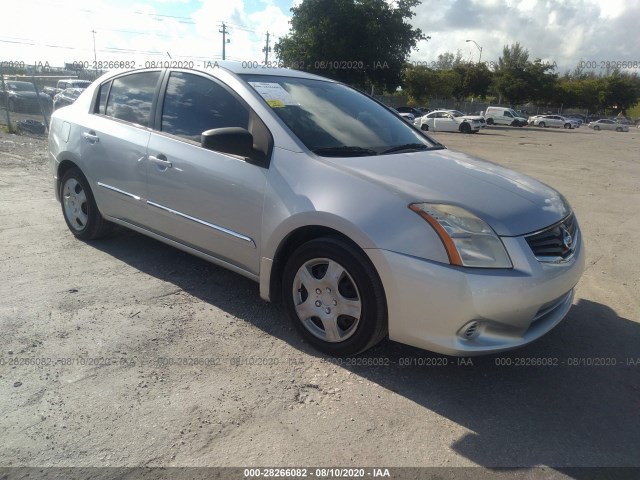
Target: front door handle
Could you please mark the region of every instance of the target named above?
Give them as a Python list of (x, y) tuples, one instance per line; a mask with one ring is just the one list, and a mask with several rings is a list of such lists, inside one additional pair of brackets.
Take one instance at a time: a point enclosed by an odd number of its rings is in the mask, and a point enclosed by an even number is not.
[(163, 169), (172, 168), (172, 163), (169, 161), (167, 159), (164, 155), (160, 154), (157, 156), (149, 155), (148, 157), (149, 161), (150, 161), (156, 164)]
[(96, 135), (94, 131), (90, 131), (88, 132), (84, 132), (82, 135), (85, 139), (91, 143), (96, 143), (99, 141), (99, 137)]

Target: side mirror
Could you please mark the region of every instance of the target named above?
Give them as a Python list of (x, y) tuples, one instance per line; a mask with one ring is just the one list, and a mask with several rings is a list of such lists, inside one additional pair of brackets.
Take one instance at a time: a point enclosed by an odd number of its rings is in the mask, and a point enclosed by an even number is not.
[(255, 156), (256, 152), (253, 148), (253, 137), (251, 133), (244, 128), (236, 127), (221, 128), (208, 130), (201, 134), (201, 146), (207, 149), (244, 157), (251, 157)]

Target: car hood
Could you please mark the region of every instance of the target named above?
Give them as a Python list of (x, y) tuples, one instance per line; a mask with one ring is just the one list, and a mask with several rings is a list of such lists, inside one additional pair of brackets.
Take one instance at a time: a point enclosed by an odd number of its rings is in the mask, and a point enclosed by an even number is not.
[(446, 203), (461, 206), (485, 221), (501, 236), (518, 236), (540, 230), (559, 221), (571, 212), (570, 207), (562, 195), (550, 187), (530, 177), (489, 162), (476, 159), (461, 153), (444, 149), (431, 151), (369, 157), (325, 158), (328, 162), (403, 196), (407, 204), (414, 202)]

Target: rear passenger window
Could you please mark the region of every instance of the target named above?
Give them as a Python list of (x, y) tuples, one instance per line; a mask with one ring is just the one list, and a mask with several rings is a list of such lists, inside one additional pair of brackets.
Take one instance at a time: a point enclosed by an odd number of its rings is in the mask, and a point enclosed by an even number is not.
[(150, 122), (150, 116), (153, 99), (158, 81), (160, 77), (160, 71), (156, 72), (144, 72), (131, 74), (114, 79), (109, 94), (106, 105), (105, 115), (144, 126), (148, 126)]
[(168, 82), (163, 107), (161, 131), (189, 139), (199, 143), (202, 132), (211, 129), (227, 127), (240, 127), (248, 129), (249, 119), (249, 113), (242, 103), (223, 87), (212, 80), (193, 74), (178, 72), (172, 72)]

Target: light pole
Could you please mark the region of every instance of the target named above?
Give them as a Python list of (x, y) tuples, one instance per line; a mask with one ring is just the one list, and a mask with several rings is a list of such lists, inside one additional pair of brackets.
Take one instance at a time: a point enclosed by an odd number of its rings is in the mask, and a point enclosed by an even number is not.
[(466, 41), (467, 43), (471, 42), (474, 43), (479, 50), (480, 54), (478, 63), (481, 63), (481, 59), (482, 53), (483, 48), (476, 42), (473, 40), (467, 39)]
[(95, 34), (98, 33), (94, 30), (90, 31), (93, 35), (93, 40), (94, 60), (94, 69), (96, 77), (97, 79), (97, 60), (96, 49)]

